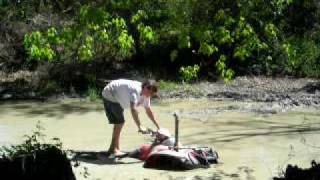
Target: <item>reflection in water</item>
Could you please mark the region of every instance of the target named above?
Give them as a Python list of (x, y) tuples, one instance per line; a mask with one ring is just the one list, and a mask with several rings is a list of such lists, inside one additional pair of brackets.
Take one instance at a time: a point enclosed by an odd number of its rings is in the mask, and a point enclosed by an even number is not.
[[(317, 140), (320, 136), (320, 110), (315, 108), (294, 108), (285, 112), (275, 104), (244, 102), (220, 101), (213, 101), (202, 99), (195, 100), (182, 100), (176, 101), (170, 100), (157, 102), (154, 106), (154, 111), (162, 126), (167, 128), (174, 134), (174, 123), (173, 112), (178, 112), (181, 121), (180, 128), (181, 142), (185, 145), (191, 145), (215, 147), (220, 155), (221, 163), (210, 168), (184, 172), (157, 171), (144, 169), (141, 162), (129, 160), (114, 164), (107, 159), (101, 160), (101, 156), (97, 156), (93, 153), (82, 154), (84, 159), (81, 163), (88, 167), (92, 178), (109, 179), (141, 179), (145, 178), (154, 179), (177, 179), (185, 177), (220, 179), (267, 179), (278, 174), (280, 169), (285, 168), (287, 163), (308, 167), (312, 159), (319, 160), (320, 154)], [(0, 144), (4, 145), (10, 143), (14, 144), (22, 142), (24, 134), (31, 134), (35, 127), (38, 120), (45, 128), (45, 133), (48, 140), (53, 137), (59, 137), (65, 149), (81, 152), (105, 152), (111, 139), (112, 126), (108, 122), (104, 114), (102, 103), (76, 99), (72, 100), (41, 102), (26, 101), (22, 102), (5, 102), (0, 104)], [(131, 117), (130, 112), (126, 110), (125, 115), (126, 121), (121, 140), (122, 149), (131, 150), (146, 142), (151, 141), (150, 137), (138, 134), (137, 129)], [(147, 127), (153, 126), (141, 108), (141, 120), (143, 125)], [(100, 158), (91, 161), (89, 155)]]

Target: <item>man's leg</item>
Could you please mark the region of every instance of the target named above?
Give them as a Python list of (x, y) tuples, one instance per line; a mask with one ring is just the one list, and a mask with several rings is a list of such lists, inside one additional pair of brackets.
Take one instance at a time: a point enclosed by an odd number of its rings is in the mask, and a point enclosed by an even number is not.
[(122, 124), (114, 124), (113, 132), (112, 135), (112, 139), (109, 149), (109, 153), (116, 155), (122, 154), (120, 150), (120, 137), (122, 128), (124, 124), (125, 123), (120, 123)]

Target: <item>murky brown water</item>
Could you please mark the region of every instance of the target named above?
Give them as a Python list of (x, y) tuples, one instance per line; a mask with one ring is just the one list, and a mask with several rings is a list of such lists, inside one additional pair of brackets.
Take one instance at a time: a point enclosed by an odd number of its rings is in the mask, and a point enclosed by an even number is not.
[[(194, 179), (199, 178), (243, 180), (241, 179), (268, 179), (279, 174), (279, 169), (284, 169), (287, 163), (292, 163), (304, 167), (310, 167), (310, 161), (314, 159), (320, 162), (320, 145), (317, 141), (320, 137), (320, 110), (315, 108), (297, 108), (290, 111), (269, 115), (235, 110), (245, 106), (258, 106), (262, 104), (238, 102), (218, 101), (211, 101), (203, 99), (196, 100), (164, 101), (155, 103), (153, 107), (156, 115), (160, 121), (161, 125), (174, 132), (174, 123), (173, 112), (179, 112), (181, 121), (180, 130), (180, 140), (185, 145), (193, 145), (215, 147), (220, 155), (220, 163), (208, 169), (199, 169), (183, 172), (167, 171), (144, 169), (141, 162), (131, 159), (120, 160), (116, 165), (105, 160), (81, 162), (81, 166), (75, 169), (78, 179), (85, 179), (81, 173), (85, 172), (82, 168), (87, 167), (90, 174), (87, 179), (182, 179)], [(83, 100), (71, 100), (42, 102), (1, 102), (0, 107), (0, 145), (16, 144), (22, 142), (23, 135), (32, 133), (38, 121), (45, 127), (44, 132), (48, 139), (55, 137), (60, 138), (64, 148), (80, 151), (101, 151), (106, 150), (109, 144), (112, 126), (108, 124), (101, 103), (94, 103)], [(122, 150), (134, 149), (151, 138), (139, 134), (129, 112), (125, 113), (127, 121), (122, 133)], [(154, 127), (141, 108), (141, 121), (147, 127)]]

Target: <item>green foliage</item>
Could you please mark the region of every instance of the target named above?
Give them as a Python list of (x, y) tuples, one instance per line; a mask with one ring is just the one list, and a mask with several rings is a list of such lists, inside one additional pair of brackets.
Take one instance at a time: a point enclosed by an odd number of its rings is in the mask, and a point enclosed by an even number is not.
[(90, 100), (90, 101), (94, 102), (98, 100), (100, 98), (100, 94), (96, 87), (94, 86), (89, 86), (88, 91), (88, 96)]
[(281, 13), (287, 6), (291, 4), (294, 0), (272, 0), (271, 3), (277, 11), (279, 13)]
[(147, 19), (148, 16), (147, 15), (145, 11), (143, 10), (138, 10), (136, 14), (134, 14), (131, 18), (131, 22), (132, 24), (136, 24), (145, 19)]
[(87, 74), (86, 77), (87, 80), (89, 85), (88, 86), (87, 94), (91, 102), (92, 100), (93, 102), (99, 99), (100, 97), (100, 93), (98, 92), (101, 92), (97, 89), (96, 84), (96, 75), (94, 74)]
[(0, 148), (0, 153), (4, 155), (9, 158), (13, 159), (19, 157), (31, 155), (35, 156), (35, 152), (51, 148), (51, 147), (55, 147), (59, 149), (63, 148), (62, 147), (62, 144), (58, 138), (53, 138), (52, 141), (54, 141), (50, 144), (42, 143), (44, 140), (45, 135), (42, 132), (44, 129), (41, 125), (39, 121), (37, 122), (36, 129), (31, 136), (27, 135), (25, 136), (25, 140), (22, 144), (18, 145), (13, 145), (9, 147), (4, 146)]
[(307, 37), (300, 39), (293, 39), (291, 40), (292, 44), (284, 44), (283, 47), (284, 47), (286, 52), (287, 52), (287, 58), (288, 62), (286, 68), (287, 72), (290, 74), (303, 77), (305, 76), (319, 78), (320, 76), (320, 46), (319, 42), (318, 44), (311, 40)]
[(268, 23), (265, 27), (264, 29), (265, 31), (266, 36), (271, 39), (273, 38), (277, 38), (278, 32), (279, 31), (273, 23)]
[[(280, 73), (301, 76), (308, 76), (317, 77), (317, 70), (313, 69), (318, 65), (318, 53), (316, 49), (319, 45), (319, 35), (313, 35), (304, 41), (300, 39), (307, 34), (316, 34), (319, 21), (319, 7), (315, 1), (309, 0), (296, 1), (292, 0), (273, 0), (269, 2), (258, 0), (237, 1), (231, 0), (201, 1), (188, 0), (184, 1), (173, 1), (147, 0), (139, 1), (119, 0), (121, 1), (81, 2), (69, 2), (73, 8), (75, 15), (70, 17), (68, 25), (53, 26), (46, 29), (36, 30), (25, 36), (24, 44), (29, 60), (71, 63), (91, 63), (95, 61), (117, 61), (133, 59), (150, 60), (147, 65), (154, 66), (165, 63), (168, 67), (173, 63), (184, 81), (196, 80), (200, 69), (189, 64), (202, 64), (201, 68), (213, 70), (207, 74), (217, 73), (224, 81), (229, 82), (236, 74), (254, 73), (271, 75)], [(39, 9), (40, 3), (33, 0), (28, 3), (24, 1), (18, 6), (25, 16), (33, 9)], [(51, 10), (55, 7), (46, 1), (43, 6)], [(307, 64), (302, 57), (302, 54), (306, 56)], [(2, 0), (2, 4), (9, 2)], [(130, 61), (134, 63), (138, 61)]]
[(219, 59), (216, 63), (217, 70), (218, 72), (225, 82), (229, 82), (233, 77), (234, 75), (234, 71), (226, 66), (227, 58), (225, 55), (221, 55)]
[(91, 60), (94, 54), (93, 45), (93, 39), (92, 37), (88, 35), (85, 39), (85, 41), (83, 45), (81, 45), (78, 51), (78, 57), (80, 61), (86, 62)]
[(0, 6), (4, 6), (8, 3), (7, 0), (0, 0)]
[(140, 39), (142, 43), (142, 46), (144, 46), (148, 43), (153, 44), (156, 42), (155, 34), (151, 27), (150, 26), (146, 26), (142, 24), (138, 24), (137, 29), (140, 35)]
[[(195, 38), (199, 40), (200, 44), (198, 51), (200, 54), (208, 56), (210, 58), (209, 61), (213, 61), (215, 65), (217, 72), (220, 76), (226, 82), (230, 81), (234, 76), (234, 71), (227, 65), (231, 64), (246, 65), (250, 64), (250, 60), (258, 53), (263, 53), (267, 52), (268, 47), (266, 43), (262, 41), (259, 37), (259, 35), (253, 27), (249, 22), (247, 18), (241, 15), (236, 16), (232, 14), (228, 8), (224, 9), (220, 9), (214, 13), (213, 13), (211, 22), (206, 26), (200, 26), (200, 28), (194, 31)], [(268, 32), (273, 33), (272, 35), (275, 35), (276, 29), (275, 27), (269, 24), (267, 28)], [(237, 62), (238, 59), (241, 63)], [(273, 36), (269, 38), (275, 38)], [(219, 57), (218, 59), (215, 57)]]
[(288, 64), (287, 64), (289, 72), (291, 72), (295, 71), (295, 70), (297, 66), (297, 62), (298, 64), (296, 57), (296, 51), (292, 46), (291, 44), (287, 43), (286, 43), (282, 45), (282, 47), (284, 50), (287, 56), (288, 62)]
[(178, 37), (180, 39), (178, 40), (179, 44), (178, 45), (179, 49), (188, 48), (192, 47), (191, 46), (191, 39), (189, 35), (182, 34), (182, 35)]
[(184, 82), (190, 82), (197, 79), (198, 78), (198, 74), (200, 70), (200, 69), (199, 65), (196, 64), (192, 66), (181, 67), (179, 71), (181, 78)]
[(178, 56), (178, 50), (173, 50), (170, 54), (170, 59), (172, 62), (175, 61), (175, 60)]
[[(46, 60), (51, 61), (53, 60), (55, 56), (55, 52), (53, 50), (50, 45), (50, 39), (42, 33), (38, 31), (35, 31), (30, 34), (26, 34), (25, 36), (24, 43), (26, 50), (27, 48), (27, 53), (29, 56), (29, 60)], [(52, 32), (51, 34), (48, 35), (52, 35)]]
[(211, 56), (213, 54), (218, 51), (218, 49), (215, 45), (206, 43), (207, 42), (203, 42), (200, 44), (199, 53), (203, 54), (207, 56)]
[(238, 22), (235, 31), (235, 39), (239, 42), (234, 50), (233, 57), (239, 59), (243, 61), (253, 56), (253, 53), (262, 49), (266, 48), (259, 38), (257, 34), (249, 23), (247, 23), (245, 18), (241, 16)]
[(168, 91), (173, 90), (179, 88), (178, 84), (174, 82), (162, 80), (159, 81), (159, 86), (162, 92), (163, 91)]
[(119, 48), (120, 46), (119, 50), (120, 56), (127, 57), (131, 56), (132, 52), (132, 48), (133, 48), (134, 41), (132, 37), (132, 36), (129, 35), (127, 30), (123, 30), (120, 34), (118, 38)]
[(215, 35), (214, 35), (217, 40), (218, 44), (222, 45), (223, 44), (230, 44), (234, 42), (234, 38), (231, 35), (231, 34), (230, 30), (226, 29), (226, 27), (220, 26), (222, 27), (218, 27), (216, 33), (215, 31)]
[(145, 47), (148, 44), (155, 44), (157, 41), (156, 35), (154, 31), (151, 26), (144, 24), (145, 23), (143, 22), (148, 20), (148, 16), (145, 10), (138, 10), (137, 13), (132, 16), (130, 22), (135, 25), (139, 35), (139, 39), (141, 47)]
[(61, 87), (56, 81), (52, 80), (48, 80), (47, 82), (43, 83), (43, 87), (40, 87), (39, 91), (41, 95), (46, 95), (44, 96), (51, 95), (57, 93), (62, 92), (62, 88)]
[[(108, 56), (108, 59), (116, 59), (121, 60), (130, 57), (134, 51), (134, 41), (132, 37), (128, 32), (126, 22), (123, 18), (117, 17), (113, 17), (102, 8), (96, 8), (88, 6), (82, 6), (79, 11), (76, 21), (73, 25), (57, 29), (53, 27), (49, 28), (46, 33), (38, 31), (33, 32), (29, 35), (25, 35), (25, 47), (29, 55), (29, 59), (37, 60), (61, 61), (66, 63), (70, 62), (74, 62), (74, 59), (80, 62), (85, 63), (91, 62), (104, 56)], [(145, 27), (142, 31), (146, 39), (151, 40), (153, 35), (149, 27)], [(50, 47), (57, 47), (54, 49)]]

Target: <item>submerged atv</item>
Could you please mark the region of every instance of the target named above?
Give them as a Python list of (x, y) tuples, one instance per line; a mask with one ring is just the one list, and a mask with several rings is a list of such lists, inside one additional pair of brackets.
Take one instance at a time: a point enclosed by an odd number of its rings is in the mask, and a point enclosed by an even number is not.
[(165, 170), (188, 170), (198, 168), (207, 168), (211, 166), (209, 165), (218, 162), (218, 154), (213, 148), (207, 147), (181, 147), (181, 144), (176, 144), (175, 138), (170, 137), (170, 133), (166, 129), (162, 129), (155, 131), (149, 129), (149, 134), (155, 137), (153, 143), (149, 144), (143, 144), (138, 148), (123, 155), (116, 157), (121, 159), (127, 157), (135, 158), (144, 161), (143, 167), (148, 168), (160, 169)]

